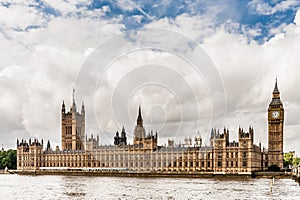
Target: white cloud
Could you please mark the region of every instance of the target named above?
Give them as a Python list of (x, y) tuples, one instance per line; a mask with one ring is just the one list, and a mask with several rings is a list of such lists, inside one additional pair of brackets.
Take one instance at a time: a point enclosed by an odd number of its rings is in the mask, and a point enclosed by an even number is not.
[(89, 0), (74, 0), (70, 1), (52, 0), (44, 0), (44, 2), (45, 2), (49, 5), (57, 10), (62, 13), (63, 16), (65, 16), (69, 14), (72, 14), (78, 12), (83, 11), (83, 8), (81, 8), (88, 5), (93, 1)]
[(187, 36), (194, 40), (200, 40), (200, 41), (206, 36), (213, 34), (215, 26), (214, 25), (214, 19), (209, 16), (206, 17), (202, 16), (190, 16), (187, 14), (183, 14), (178, 16), (174, 19), (170, 19), (166, 17), (148, 24), (144, 27), (149, 28), (166, 28), (174, 31), (178, 31), (178, 32)]
[[(8, 25), (2, 25), (2, 31), (10, 37), (3, 37), (3, 34), (0, 35), (0, 56), (1, 60), (0, 69), (0, 93), (2, 97), (0, 100), (1, 108), (1, 127), (2, 133), (0, 136), (0, 141), (7, 141), (5, 146), (14, 148), (16, 138), (24, 138), (33, 137), (49, 139), (55, 144), (60, 144), (60, 106), (63, 99), (69, 102), (71, 90), (74, 85), (74, 81), (79, 70), (86, 56), (84, 54), (88, 49), (93, 48), (103, 41), (108, 37), (118, 34), (124, 26), (113, 21), (84, 19), (68, 18), (56, 18), (48, 22), (47, 26), (43, 28), (34, 29), (24, 32), (15, 31), (13, 28), (18, 26), (23, 28), (34, 23), (35, 14), (40, 15), (40, 13), (33, 12), (33, 16), (27, 16), (23, 19), (19, 19), (26, 11), (17, 10), (25, 7), (17, 5), (10, 8), (13, 13), (11, 17), (14, 21), (3, 21)], [(14, 139), (7, 140), (8, 136)]]
[(248, 3), (248, 5), (253, 11), (254, 12), (258, 14), (269, 15), (273, 14), (277, 12), (284, 11), (288, 9), (290, 9), (299, 4), (300, 3), (296, 0), (288, 0), (282, 1), (277, 4), (274, 6), (272, 6), (268, 3), (266, 3), (262, 0), (252, 0), (252, 1)]
[(294, 22), (298, 27), (300, 24), (300, 10), (298, 10), (295, 16)]

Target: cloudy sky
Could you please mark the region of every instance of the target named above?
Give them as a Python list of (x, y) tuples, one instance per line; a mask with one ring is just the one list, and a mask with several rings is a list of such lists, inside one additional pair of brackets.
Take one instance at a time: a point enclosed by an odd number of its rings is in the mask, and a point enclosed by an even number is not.
[(151, 2), (147, 1), (119, 0), (104, 1), (98, 0), (74, 0), (70, 1), (52, 0), (34, 0), (22, 1), (2, 0), (0, 4), (0, 88), (1, 126), (0, 141), (5, 148), (15, 148), (16, 138), (39, 138), (50, 139), (53, 145), (60, 145), (60, 114), (61, 104), (64, 99), (68, 109), (71, 103), (72, 87), (76, 88), (76, 101), (79, 111), (83, 100), (86, 107), (86, 134), (99, 134), (102, 145), (112, 143), (114, 133), (124, 126), (131, 141), (138, 108), (141, 104), (146, 131), (159, 131), (159, 144), (164, 144), (167, 138), (175, 139), (176, 144), (186, 138), (201, 134), (204, 142), (208, 144), (209, 130), (213, 127), (223, 129), (224, 125), (231, 131), (230, 140), (237, 140), (237, 130), (240, 126), (247, 130), (250, 124), (255, 129), (255, 143), (261, 142), (267, 148), (267, 109), (270, 102), (276, 76), (285, 110), (284, 151), (295, 150), (300, 153), (299, 121), (300, 105), (300, 61), (300, 3), (296, 0), (278, 0), (266, 1), (260, 0), (238, 1), (227, 0), (223, 1), (206, 0), (198, 1), (175, 1), (167, 0)]

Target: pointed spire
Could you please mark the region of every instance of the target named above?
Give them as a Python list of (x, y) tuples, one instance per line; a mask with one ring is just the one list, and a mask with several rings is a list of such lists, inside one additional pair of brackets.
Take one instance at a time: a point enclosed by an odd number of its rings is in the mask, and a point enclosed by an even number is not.
[(137, 125), (142, 126), (143, 126), (143, 121), (141, 113), (141, 107), (139, 104), (139, 108), (137, 121)]
[(274, 94), (280, 94), (279, 90), (278, 90), (277, 77), (276, 77), (274, 90), (273, 93)]
[(139, 104), (139, 112), (138, 116), (141, 116), (141, 106)]

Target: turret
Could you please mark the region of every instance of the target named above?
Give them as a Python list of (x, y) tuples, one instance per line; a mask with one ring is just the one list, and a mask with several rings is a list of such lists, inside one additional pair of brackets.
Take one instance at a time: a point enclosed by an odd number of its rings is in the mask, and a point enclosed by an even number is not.
[(121, 135), (122, 138), (126, 137), (126, 134), (124, 126), (123, 126), (122, 130)]
[(81, 110), (81, 114), (84, 115), (85, 113), (85, 109), (83, 101), (82, 103)]
[(50, 151), (51, 149), (50, 141), (48, 140), (47, 144), (46, 151)]
[(195, 146), (197, 147), (201, 147), (202, 145), (202, 138), (200, 132), (198, 131), (196, 135), (194, 141), (195, 139)]
[(65, 108), (64, 99), (62, 105), (62, 111), (61, 109), (63, 115), (64, 113), (65, 115), (65, 110), (66, 112)]
[(249, 129), (249, 133), (251, 138), (253, 138), (254, 132), (253, 126), (252, 128), (250, 124)]
[(123, 145), (127, 145), (127, 139), (125, 130), (124, 126), (123, 126), (121, 134), (120, 143)]
[(114, 145), (119, 145), (120, 144), (120, 140), (119, 133), (117, 130), (115, 137), (114, 138)]
[(213, 147), (215, 143), (216, 135), (216, 129), (212, 128), (211, 133), (210, 141), (210, 145)]

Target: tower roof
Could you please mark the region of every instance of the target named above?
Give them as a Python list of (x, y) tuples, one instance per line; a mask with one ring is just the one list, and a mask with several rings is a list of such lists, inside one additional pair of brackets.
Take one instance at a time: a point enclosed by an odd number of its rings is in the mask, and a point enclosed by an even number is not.
[(275, 86), (273, 92), (273, 94), (280, 94), (277, 83), (277, 79), (276, 77)]
[(282, 103), (280, 99), (280, 93), (279, 91), (277, 81), (278, 83), (277, 79), (278, 78), (276, 78), (274, 90), (273, 91), (272, 100), (270, 104), (271, 105), (277, 105), (275, 106), (280, 105), (282, 105)]
[(141, 107), (139, 104), (139, 108), (137, 120), (137, 125), (142, 126), (143, 126), (143, 121), (141, 113)]

